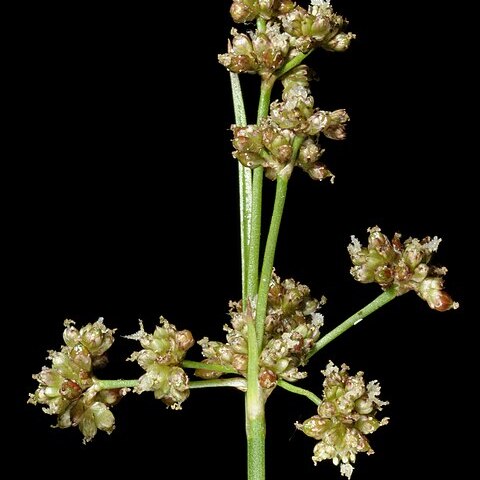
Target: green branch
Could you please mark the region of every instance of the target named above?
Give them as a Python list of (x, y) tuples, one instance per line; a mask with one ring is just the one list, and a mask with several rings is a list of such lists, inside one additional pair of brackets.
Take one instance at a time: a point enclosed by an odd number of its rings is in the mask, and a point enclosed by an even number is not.
[[(215, 379), (209, 380), (189, 381), (189, 388), (193, 389), (215, 387), (234, 387), (244, 391), (246, 391), (247, 383), (245, 379), (240, 377), (235, 378)], [(135, 388), (138, 384), (138, 379), (132, 380), (125, 380), (121, 379), (115, 380), (100, 380), (96, 379), (95, 383), (101, 390), (123, 388)]]
[(230, 373), (239, 374), (236, 370), (231, 367), (226, 366), (218, 364), (209, 364), (200, 362), (185, 360), (180, 364), (183, 368), (198, 369), (207, 370), (221, 372), (226, 373)]
[(293, 385), (288, 382), (281, 379), (277, 379), (277, 385), (282, 388), (296, 394), (302, 395), (310, 399), (314, 403), (318, 406), (322, 400), (316, 395), (310, 391)]
[[(277, 179), (276, 192), (274, 206), (265, 250), (259, 287), (256, 314), (256, 322), (257, 340), (258, 348), (261, 350), (263, 346), (263, 341), (264, 327), (266, 316), (269, 289), (273, 268), (275, 254), (278, 238), (286, 198), (289, 176), (283, 177), (280, 174)], [(299, 150), (304, 140), (304, 136), (296, 136), (293, 142), (293, 147), (291, 159), (292, 166), (297, 158)]]
[[(238, 161), (239, 195), (240, 219), (241, 251), (242, 291), (242, 297), (244, 304), (247, 299), (247, 280), (248, 258), (248, 248), (250, 235), (252, 211), (252, 172), (250, 168), (244, 166)], [(238, 74), (230, 73), (231, 88), (235, 117), (235, 123), (239, 126), (247, 126), (247, 121), (241, 86)]]
[[(248, 249), (247, 288), (247, 296), (251, 301), (258, 291), (258, 278), (260, 251), (262, 211), (262, 198), (264, 169), (260, 166), (255, 169), (253, 173), (252, 198), (251, 220), (250, 227), (250, 235)], [(257, 116), (257, 124), (268, 116), (272, 88), (275, 81), (275, 77), (271, 77), (270, 79), (262, 81)]]
[(108, 389), (127, 388), (135, 388), (138, 384), (138, 379), (126, 380), (121, 379), (115, 380), (102, 380), (96, 379), (95, 384), (102, 390)]
[(397, 295), (396, 288), (391, 287), (366, 306), (350, 317), (334, 329), (325, 335), (321, 337), (314, 347), (309, 353), (307, 358), (310, 358), (329, 343), (349, 329), (353, 326), (357, 324), (369, 315), (377, 310), (395, 298)]
[(311, 49), (311, 50), (305, 53), (301, 53), (296, 56), (285, 64), (285, 65), (275, 72), (275, 75), (277, 79), (284, 75), (294, 68), (302, 63), (314, 50), (315, 49)]
[(189, 381), (189, 389), (207, 388), (216, 387), (232, 387), (237, 388), (243, 391), (247, 391), (247, 381), (243, 378), (238, 377), (234, 378), (216, 379), (207, 380)]
[(248, 248), (247, 287), (247, 298), (253, 300), (258, 290), (258, 274), (260, 251), (261, 230), (262, 208), (263, 173), (263, 167), (257, 167), (253, 173), (252, 198), (253, 198), (250, 231), (250, 236), (248, 244)]

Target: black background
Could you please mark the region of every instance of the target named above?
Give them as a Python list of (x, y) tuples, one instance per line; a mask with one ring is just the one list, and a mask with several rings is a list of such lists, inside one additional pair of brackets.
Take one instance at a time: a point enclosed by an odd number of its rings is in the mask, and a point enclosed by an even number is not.
[[(139, 473), (241, 479), (246, 477), (242, 395), (238, 391), (195, 390), (181, 412), (169, 411), (151, 395), (129, 396), (114, 409), (118, 427), (110, 437), (100, 432), (92, 443), (83, 447), (79, 431), (49, 429), (54, 420), (24, 402), (36, 385), (29, 375), (41, 369), (47, 349), (60, 347), (63, 318), (72, 318), (81, 325), (101, 317), (121, 334), (134, 333), (140, 317), (151, 330), (161, 314), (199, 339), (205, 335), (222, 340), (228, 300), (240, 295), (236, 166), (231, 157), (229, 126), (233, 121), (227, 74), (215, 59), (224, 49), (231, 24), (227, 0), (153, 6), (131, 5), (29, 9), (18, 13), (12, 44), (19, 48), (12, 71), (14, 109), (11, 116), (15, 142), (6, 217), (12, 240), (7, 256), (8, 275), (7, 300), (14, 304), (8, 320), (15, 343), (14, 396), (10, 447), (29, 456), (15, 467), (21, 473), (68, 471), (72, 477), (93, 467), (98, 474), (120, 474), (133, 464)], [(313, 182), (299, 170), (292, 177), (276, 260), (277, 273), (307, 283), (317, 297), (327, 295), (325, 332), (375, 297), (380, 289), (355, 283), (350, 276), (346, 246), (352, 233), (365, 240), (367, 227), (378, 224), (390, 236), (397, 230), (408, 236), (438, 235), (444, 239), (436, 263), (448, 265), (447, 289), (464, 307), (456, 312), (436, 313), (412, 293), (392, 303), (320, 352), (310, 363), (310, 376), (305, 385), (320, 394), (322, 378), (319, 374), (329, 359), (366, 372), (366, 379), (380, 379), (392, 423), (370, 437), (375, 456), (358, 458), (354, 478), (384, 479), (396, 474), (434, 477), (463, 459), (462, 420), (468, 361), (464, 265), (472, 251), (464, 218), (473, 198), (466, 171), (469, 146), (469, 41), (451, 11), (426, 2), (416, 5), (394, 2), (335, 1), (336, 10), (348, 17), (358, 38), (344, 55), (316, 52), (308, 61), (320, 78), (314, 89), (318, 106), (325, 109), (347, 108), (351, 117), (348, 140), (341, 142), (324, 141), (326, 163), (336, 175), (335, 184)], [(315, 468), (310, 460), (314, 441), (295, 431), (293, 423), (314, 414), (313, 403), (276, 390), (268, 402), (267, 474), (306, 478), (339, 478), (339, 473), (327, 461)], [(134, 377), (140, 373), (136, 366), (122, 361), (136, 345), (118, 336), (105, 377)], [(244, 78), (250, 120), (254, 118), (257, 78)], [(270, 211), (273, 183), (266, 181), (265, 213)], [(197, 346), (189, 357), (200, 359)]]

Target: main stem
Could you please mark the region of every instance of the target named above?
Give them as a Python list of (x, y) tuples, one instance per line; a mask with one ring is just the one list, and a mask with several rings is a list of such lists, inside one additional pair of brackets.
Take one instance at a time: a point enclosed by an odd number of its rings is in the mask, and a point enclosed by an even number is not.
[[(259, 350), (255, 320), (253, 316), (252, 309), (258, 291), (258, 287), (262, 210), (263, 167), (257, 167), (253, 172), (250, 232), (248, 243), (246, 282), (247, 303), (242, 306), (248, 317), (248, 361), (247, 390), (245, 402), (247, 449), (247, 460), (248, 480), (265, 480), (265, 442), (266, 434), (265, 411), (265, 399), (258, 379), (259, 373)], [(275, 81), (275, 76), (262, 80), (257, 119), (257, 124), (268, 116), (272, 88)], [(258, 31), (265, 31), (265, 20), (258, 19), (257, 24)]]

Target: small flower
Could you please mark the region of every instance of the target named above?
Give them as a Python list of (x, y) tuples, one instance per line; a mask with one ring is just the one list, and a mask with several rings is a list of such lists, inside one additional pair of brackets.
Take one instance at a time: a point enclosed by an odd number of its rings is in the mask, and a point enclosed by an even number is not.
[(459, 304), (453, 300), (443, 289), (443, 276), (448, 272), (445, 267), (440, 268), (431, 266), (430, 262), (432, 255), (436, 252), (441, 241), (438, 237), (431, 238), (427, 237), (420, 241), (415, 238), (409, 238), (402, 244), (401, 235), (397, 232), (391, 241), (382, 233), (379, 227), (368, 228), (369, 235), (367, 247), (363, 247), (359, 241), (352, 235), (352, 243), (347, 247), (353, 264), (351, 271), (352, 276), (361, 283), (377, 283), (384, 289), (394, 286), (399, 296), (411, 290), (415, 291), (433, 309), (440, 311), (459, 308)]
[(347, 375), (349, 368), (343, 364), (340, 370), (330, 361), (323, 373), (325, 377), (323, 384), (324, 389), (322, 401), (316, 410), (318, 414), (306, 420), (301, 424), (297, 422), (296, 427), (307, 435), (319, 441), (315, 446), (312, 459), (316, 463), (330, 458), (335, 465), (340, 465), (341, 474), (350, 479), (357, 454), (363, 452), (370, 454), (374, 453), (366, 437), (388, 422), (388, 418), (378, 419), (374, 416), (388, 403), (379, 399), (380, 389), (378, 382), (374, 381), (365, 384), (363, 378), (363, 372), (359, 372), (354, 376)]

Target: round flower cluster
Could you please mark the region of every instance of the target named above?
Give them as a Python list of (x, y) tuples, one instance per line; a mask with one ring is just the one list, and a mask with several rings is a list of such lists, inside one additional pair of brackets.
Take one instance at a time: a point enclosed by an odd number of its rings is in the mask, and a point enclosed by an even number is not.
[[(260, 357), (260, 367), (259, 380), (262, 387), (268, 389), (274, 387), (278, 378), (293, 381), (306, 377), (306, 372), (300, 371), (298, 367), (306, 365), (309, 353), (320, 336), (320, 328), (323, 324), (323, 317), (317, 310), (326, 302), (325, 297), (319, 301), (311, 297), (309, 288), (291, 279), (283, 281), (273, 273), (269, 292), (262, 350)], [(197, 342), (203, 347), (204, 363), (214, 363), (231, 367), (242, 375), (246, 375), (248, 346), (247, 337), (247, 317), (250, 313), (243, 310), (241, 303), (232, 302), (230, 314), (231, 318), (231, 326), (225, 325), (227, 342), (210, 341), (207, 337)], [(209, 370), (197, 370), (195, 374), (203, 378), (218, 378), (223, 373)]]
[(427, 237), (422, 240), (414, 238), (409, 238), (402, 243), (400, 234), (396, 233), (391, 241), (381, 232), (380, 227), (376, 226), (369, 229), (368, 245), (365, 247), (352, 235), (352, 243), (347, 247), (353, 264), (351, 271), (352, 276), (361, 283), (377, 283), (384, 289), (394, 286), (399, 296), (411, 290), (415, 291), (421, 298), (427, 302), (430, 308), (440, 311), (459, 308), (459, 304), (453, 301), (449, 294), (443, 290), (443, 277), (447, 272), (446, 267), (435, 267), (430, 265), (431, 256), (436, 252), (441, 241), (438, 237), (431, 238)]
[(374, 453), (366, 437), (388, 422), (389, 418), (377, 419), (376, 415), (388, 402), (381, 401), (378, 397), (380, 390), (378, 382), (372, 381), (365, 385), (362, 371), (353, 376), (348, 375), (349, 368), (344, 364), (340, 369), (330, 361), (323, 373), (325, 377), (323, 384), (323, 398), (317, 409), (317, 415), (310, 417), (301, 424), (297, 422), (296, 427), (319, 442), (314, 447), (312, 460), (316, 463), (330, 458), (335, 465), (340, 465), (341, 473), (349, 478), (353, 471), (353, 466), (357, 453), (364, 452), (370, 455)]
[(307, 10), (289, 0), (234, 0), (231, 10), (232, 18), (238, 23), (247, 23), (258, 19), (257, 30), (241, 33), (234, 29), (227, 53), (219, 55), (219, 62), (233, 73), (243, 73), (260, 74), (265, 85), (271, 86), (279, 78), (283, 85), (282, 101), (274, 101), (270, 106), (270, 115), (260, 120), (257, 125), (232, 125), (234, 156), (245, 166), (251, 168), (264, 167), (267, 178), (274, 180), (278, 177), (289, 178), (296, 165), (317, 181), (334, 176), (320, 160), (324, 150), (317, 144), (320, 133), (329, 139), (340, 140), (345, 139), (345, 125), (349, 118), (345, 110), (341, 109), (330, 112), (314, 108), (314, 100), (310, 93), (309, 83), (312, 77), (306, 66), (300, 65), (306, 55), (316, 48), (320, 47), (330, 51), (345, 51), (355, 35), (344, 31), (349, 22), (334, 13), (329, 1), (313, 0)]
[(43, 367), (41, 372), (33, 376), (39, 385), (34, 394), (30, 394), (29, 403), (46, 405), (43, 409), (47, 414), (57, 415), (57, 427), (64, 428), (77, 425), (84, 437), (84, 442), (90, 441), (96, 434), (98, 430), (103, 430), (110, 434), (114, 429), (115, 419), (109, 408), (115, 404), (127, 393), (127, 389), (118, 389), (100, 390), (93, 373), (93, 368), (103, 366), (107, 361), (105, 353), (110, 347), (114, 340), (113, 335), (115, 330), (106, 328), (101, 317), (96, 323), (90, 323), (78, 330), (72, 320), (66, 320), (63, 336), (66, 345), (62, 347), (60, 351), (49, 351), (48, 359), (52, 362), (52, 367)]
[(139, 378), (138, 385), (134, 388), (134, 392), (141, 393), (148, 391), (153, 391), (156, 398), (162, 400), (165, 404), (173, 409), (180, 409), (182, 402), (189, 397), (189, 380), (187, 374), (179, 365), (185, 357), (187, 350), (193, 346), (195, 342), (190, 331), (186, 330), (177, 331), (176, 327), (162, 317), (160, 317), (160, 326), (157, 326), (153, 334), (149, 334), (144, 331), (143, 324), (140, 320), (140, 331), (125, 338), (139, 340), (143, 349), (132, 354), (129, 360), (137, 362), (147, 372)]

